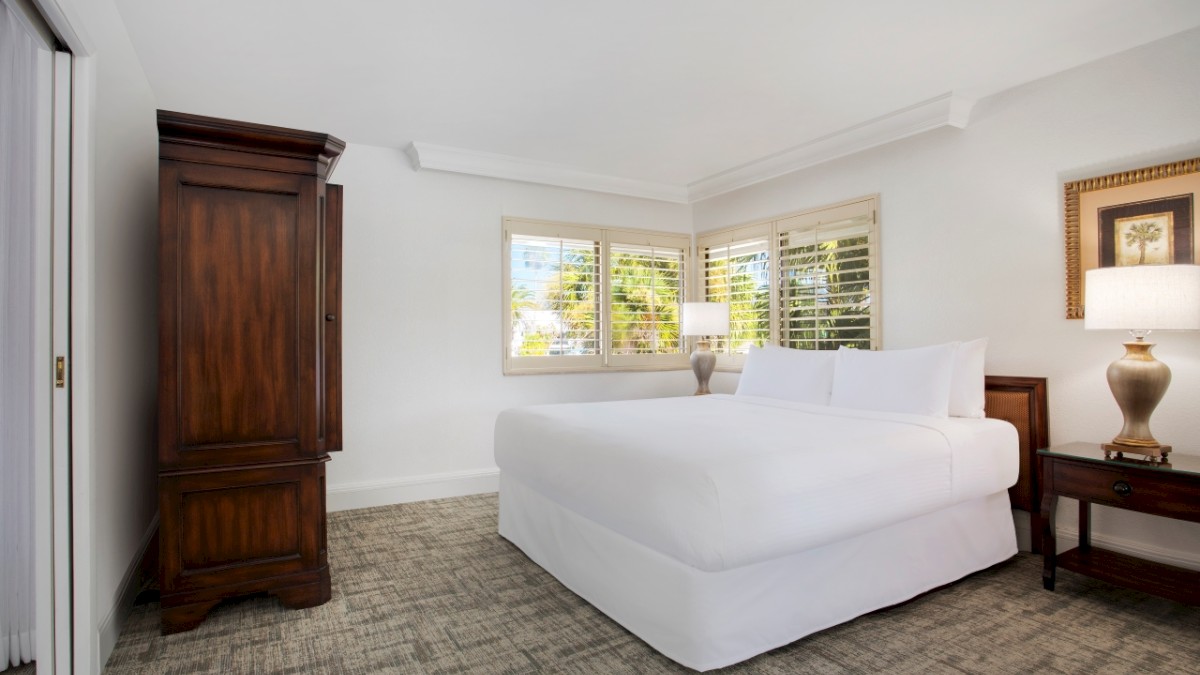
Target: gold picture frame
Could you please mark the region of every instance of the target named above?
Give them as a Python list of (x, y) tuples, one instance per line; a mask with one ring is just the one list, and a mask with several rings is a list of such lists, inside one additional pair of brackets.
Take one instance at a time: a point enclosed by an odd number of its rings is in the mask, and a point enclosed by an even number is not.
[(1069, 182), (1064, 185), (1066, 276), (1066, 319), (1084, 318), (1085, 271), (1099, 267), (1140, 264), (1200, 263), (1200, 242), (1195, 225), (1195, 204), (1200, 193), (1200, 157)]

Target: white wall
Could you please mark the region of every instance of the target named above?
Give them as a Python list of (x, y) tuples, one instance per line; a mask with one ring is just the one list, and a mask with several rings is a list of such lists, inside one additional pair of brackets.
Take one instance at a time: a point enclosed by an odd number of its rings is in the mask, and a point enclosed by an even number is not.
[[(991, 374), (1048, 376), (1051, 442), (1109, 441), (1121, 427), (1121, 415), (1104, 381), (1107, 364), (1123, 355), (1121, 332), (1084, 331), (1082, 320), (1066, 321), (1062, 188), (1066, 181), (1200, 155), (1200, 77), (1200, 30), (1186, 33), (979, 101), (965, 130), (943, 129), (694, 204), (695, 228), (700, 232), (876, 192), (881, 194), (883, 344), (888, 348), (902, 348), (949, 340), (989, 336), (987, 369)], [(1155, 437), (1182, 452), (1200, 453), (1200, 333), (1158, 333), (1155, 354), (1173, 369), (1173, 384), (1152, 419)], [(1097, 536), (1200, 568), (1200, 526), (1101, 508), (1094, 514)], [(1060, 525), (1075, 528), (1074, 501), (1060, 509)], [(733, 375), (719, 374), (726, 386)]]
[(503, 376), (501, 356), (501, 220), (504, 215), (681, 232), (692, 230), (689, 206), (435, 171), (415, 171), (401, 150), (351, 144), (345, 152), (331, 181), (345, 185), (344, 238), (344, 450), (328, 465), (329, 507), (334, 510), (496, 488), (491, 438), (497, 413), (504, 408), (531, 403), (636, 398), (689, 393), (695, 389), (691, 370), (675, 371)]
[(76, 136), (91, 160), (84, 174), (91, 180), (74, 188), (85, 197), (76, 207), (73, 257), (73, 415), (76, 645), (75, 662), (78, 672), (98, 672), (113, 647), (124, 618), (132, 572), (148, 534), (157, 507), (153, 434), (156, 342), (157, 140), (154, 97), (112, 0), (73, 0), (58, 4), (82, 42), (72, 46), (77, 56), (78, 106), (84, 126)]
[[(682, 231), (703, 231), (870, 193), (881, 192), (885, 344), (892, 348), (989, 335), (989, 372), (1049, 376), (1052, 440), (1105, 440), (1119, 428), (1120, 415), (1103, 383), (1103, 367), (1121, 354), (1118, 334), (1083, 332), (1081, 322), (1063, 320), (1062, 182), (1195, 154), (1200, 147), (1200, 83), (1193, 71), (1200, 58), (1200, 32), (1195, 31), (996, 96), (977, 105), (968, 129), (938, 131), (687, 207), (527, 184), (412, 169), (401, 150), (350, 145), (333, 179), (346, 185), (344, 311), (345, 448), (329, 466), (330, 508), (345, 508), (480, 488), (493, 476), (492, 427), (499, 409), (530, 403), (679, 395), (695, 386), (691, 371), (562, 375), (502, 376), (500, 354), (500, 219), (504, 215)], [(94, 184), (82, 269), (76, 376), (88, 385), (78, 399), (76, 449), (84, 474), (76, 477), (86, 547), (76, 555), (86, 630), (76, 664), (93, 671), (103, 661), (119, 623), (120, 595), (154, 512), (153, 420), (156, 149), (153, 96), (111, 0), (59, 0), (91, 43), (94, 84)], [(1163, 334), (1155, 353), (1176, 372), (1172, 389), (1154, 417), (1157, 437), (1199, 453), (1200, 419), (1191, 414), (1200, 395), (1200, 335)], [(1200, 527), (1102, 511), (1096, 516), (1099, 531), (1193, 561), (1200, 548)], [(713, 390), (732, 391), (737, 375), (717, 372)]]

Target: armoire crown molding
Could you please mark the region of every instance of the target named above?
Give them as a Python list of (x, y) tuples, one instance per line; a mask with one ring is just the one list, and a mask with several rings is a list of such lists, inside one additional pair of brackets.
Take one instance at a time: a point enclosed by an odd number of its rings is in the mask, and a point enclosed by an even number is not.
[(684, 204), (696, 202), (842, 157), (944, 126), (965, 128), (975, 101), (947, 93), (847, 128), (683, 186), (598, 174), (547, 162), (413, 141), (405, 150), (416, 170), (429, 169), (578, 189)]

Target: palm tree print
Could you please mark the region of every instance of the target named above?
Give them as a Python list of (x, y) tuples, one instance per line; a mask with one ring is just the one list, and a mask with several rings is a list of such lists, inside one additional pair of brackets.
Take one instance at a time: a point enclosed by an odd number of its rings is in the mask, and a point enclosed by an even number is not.
[(1163, 232), (1162, 226), (1158, 222), (1150, 220), (1130, 224), (1124, 235), (1126, 245), (1131, 247), (1137, 246), (1139, 253), (1138, 265), (1145, 264), (1147, 246), (1161, 239)]

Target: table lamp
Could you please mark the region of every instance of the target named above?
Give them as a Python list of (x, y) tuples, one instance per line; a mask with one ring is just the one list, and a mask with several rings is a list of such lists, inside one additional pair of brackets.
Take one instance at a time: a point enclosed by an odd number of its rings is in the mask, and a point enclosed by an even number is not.
[(1156, 441), (1150, 432), (1149, 421), (1151, 414), (1163, 397), (1171, 379), (1170, 369), (1150, 354), (1154, 343), (1144, 341), (1151, 330), (1200, 330), (1200, 265), (1140, 265), (1092, 269), (1086, 272), (1085, 329), (1128, 329), (1134, 340), (1124, 343), (1126, 354), (1108, 367), (1107, 378), (1110, 389), (1124, 416), (1124, 426), (1112, 442), (1101, 446), (1108, 452), (1128, 452), (1162, 460), (1172, 448)]
[(690, 362), (697, 379), (698, 385), (695, 395), (710, 394), (708, 383), (715, 366), (716, 356), (711, 350), (707, 336), (728, 336), (730, 321), (730, 309), (728, 303), (706, 302), (684, 302), (682, 308), (681, 331), (683, 335), (699, 337), (690, 358)]

